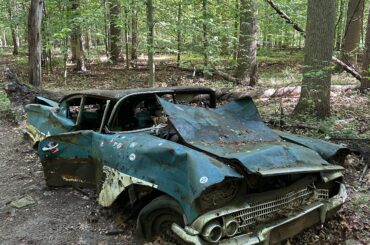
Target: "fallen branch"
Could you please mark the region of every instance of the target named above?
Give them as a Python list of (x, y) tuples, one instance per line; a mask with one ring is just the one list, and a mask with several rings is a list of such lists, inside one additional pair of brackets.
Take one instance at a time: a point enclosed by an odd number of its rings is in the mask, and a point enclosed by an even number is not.
[[(306, 34), (304, 30), (295, 22), (285, 13), (277, 6), (275, 4), (272, 0), (266, 0), (269, 5), (274, 9), (277, 14), (281, 17), (296, 30), (305, 38), (306, 36)], [(360, 73), (355, 69), (339, 59), (337, 57), (333, 56), (332, 59), (332, 61), (336, 64), (340, 66), (358, 80), (361, 81), (362, 77)]]
[(363, 179), (366, 174), (366, 173), (368, 169), (369, 164), (367, 162), (366, 164), (359, 179), (359, 182), (362, 182)]
[[(212, 65), (213, 70), (209, 71), (213, 74), (223, 78), (225, 80), (236, 84), (240, 84), (240, 80), (224, 72), (218, 70)], [(176, 65), (174, 65), (168, 64), (167, 67), (171, 67), (174, 68), (184, 71), (192, 72), (194, 78), (196, 74), (197, 75), (204, 75), (204, 73), (202, 70), (198, 70), (194, 67), (190, 68), (184, 67), (180, 67)]]

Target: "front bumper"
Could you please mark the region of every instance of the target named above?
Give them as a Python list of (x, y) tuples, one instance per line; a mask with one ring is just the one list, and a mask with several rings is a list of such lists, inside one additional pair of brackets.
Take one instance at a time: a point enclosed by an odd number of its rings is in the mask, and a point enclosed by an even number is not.
[[(339, 193), (327, 200), (314, 203), (304, 209), (298, 213), (287, 218), (273, 223), (267, 224), (252, 234), (242, 234), (234, 237), (221, 240), (218, 244), (243, 244), (247, 245), (254, 244), (274, 244), (280, 241), (296, 235), (304, 229), (313, 225), (319, 222), (324, 223), (326, 218), (334, 214), (341, 206), (345, 201), (347, 197), (347, 193), (344, 184), (340, 184)], [(172, 226), (172, 231), (176, 234), (183, 240), (188, 243), (197, 245), (200, 244), (209, 244), (200, 238), (197, 231), (190, 227), (181, 228), (181, 227), (174, 223)]]

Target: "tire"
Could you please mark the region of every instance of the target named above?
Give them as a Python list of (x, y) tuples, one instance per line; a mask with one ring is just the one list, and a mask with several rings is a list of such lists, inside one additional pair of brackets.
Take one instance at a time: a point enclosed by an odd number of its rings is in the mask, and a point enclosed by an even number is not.
[(143, 208), (139, 214), (137, 221), (138, 231), (145, 239), (150, 241), (159, 236), (167, 242), (170, 242), (178, 244), (182, 241), (172, 232), (171, 227), (173, 223), (175, 223), (184, 228), (185, 224), (182, 209), (176, 201), (168, 196), (163, 195), (154, 199), (148, 204)]

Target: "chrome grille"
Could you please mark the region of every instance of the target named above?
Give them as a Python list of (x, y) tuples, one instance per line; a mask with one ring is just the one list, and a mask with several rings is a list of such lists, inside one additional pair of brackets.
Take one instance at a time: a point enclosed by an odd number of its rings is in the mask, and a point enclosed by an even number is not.
[(268, 222), (278, 218), (282, 216), (287, 215), (286, 212), (294, 214), (294, 210), (298, 211), (300, 209), (307, 205), (316, 201), (327, 199), (329, 198), (329, 191), (325, 189), (313, 189), (308, 187), (303, 189), (292, 191), (290, 192), (267, 201), (250, 203), (249, 207), (237, 212), (231, 214), (239, 223), (239, 228), (238, 232), (240, 233), (250, 229), (255, 224)]

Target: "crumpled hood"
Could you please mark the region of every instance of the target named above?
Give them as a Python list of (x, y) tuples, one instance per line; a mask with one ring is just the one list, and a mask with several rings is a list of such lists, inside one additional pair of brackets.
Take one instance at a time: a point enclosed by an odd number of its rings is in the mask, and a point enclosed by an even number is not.
[(247, 172), (260, 174), (265, 176), (274, 175), (310, 172), (316, 172), (332, 170), (343, 170), (341, 166), (330, 164), (325, 160), (315, 151), (304, 146), (288, 142), (283, 139), (276, 133), (264, 124), (255, 105), (250, 97), (245, 97), (229, 103), (216, 109), (210, 108), (202, 108), (170, 103), (163, 99), (158, 98), (165, 112), (168, 116), (170, 121), (181, 137), (185, 144), (224, 160), (236, 162), (243, 166)]

